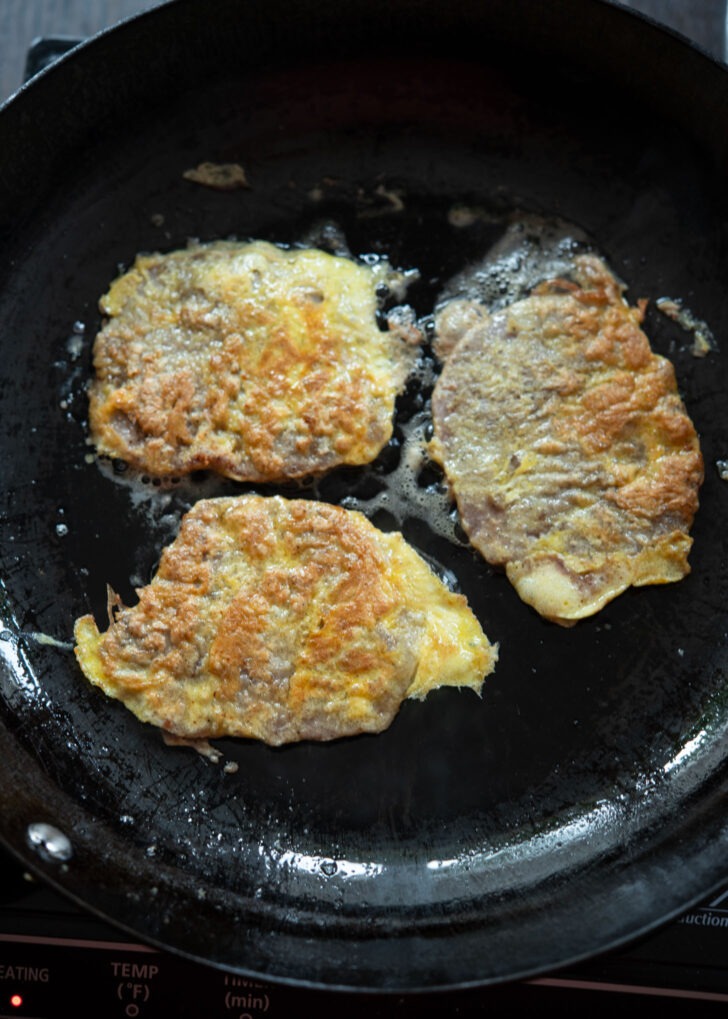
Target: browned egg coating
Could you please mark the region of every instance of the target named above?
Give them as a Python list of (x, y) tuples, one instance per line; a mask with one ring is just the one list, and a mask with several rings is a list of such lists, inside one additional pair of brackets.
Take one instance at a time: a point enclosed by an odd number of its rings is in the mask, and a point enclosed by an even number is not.
[(492, 314), (475, 302), (452, 302), (438, 317), (439, 353), (446, 362), (432, 399), (434, 434), (430, 452), (444, 469), (469, 539), (488, 561), (503, 568), (523, 600), (547, 618), (566, 625), (597, 611), (628, 587), (677, 581), (689, 572), (690, 528), (697, 508), (704, 467), (696, 431), (677, 392), (673, 364), (654, 353), (640, 326), (642, 313), (625, 303), (620, 285), (597, 256), (576, 256), (570, 279), (555, 279), (537, 287), (530, 296)]
[(314, 249), (283, 249), (265, 242), (238, 243), (221, 241), (180, 251), (138, 257), (132, 269), (118, 278), (99, 304), (107, 319), (93, 346), (95, 375), (89, 392), (91, 436), (100, 454), (125, 461), (137, 469), (162, 478), (207, 469), (240, 481), (274, 482), (322, 472), (339, 465), (360, 465), (372, 461), (391, 437), (395, 399), (412, 367), (418, 350), (398, 330), (380, 330), (376, 324), (377, 286), (386, 281), (386, 266), (370, 267)]
[(86, 677), (141, 718), (180, 738), (251, 737), (276, 745), (304, 739), (327, 740), (354, 734), (378, 732), (389, 726), (404, 698), (422, 698), (437, 685), (465, 686), (479, 692), (485, 676), (494, 668), (497, 655), (463, 596), (450, 591), (399, 534), (379, 532), (362, 514), (324, 503), (255, 495), (201, 500), (184, 516), (178, 537), (164, 552), (153, 582), (139, 591), (138, 605), (118, 608), (106, 633), (100, 633), (91, 615), (76, 622), (76, 654)]

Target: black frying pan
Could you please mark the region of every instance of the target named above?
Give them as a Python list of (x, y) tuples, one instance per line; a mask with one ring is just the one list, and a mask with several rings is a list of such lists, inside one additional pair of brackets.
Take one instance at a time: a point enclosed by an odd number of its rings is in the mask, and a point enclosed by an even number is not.
[[(0, 229), (1, 699), (0, 796), (3, 840), (21, 859), (63, 891), (150, 943), (242, 973), (333, 988), (426, 989), (486, 984), (540, 972), (617, 945), (683, 910), (726, 878), (726, 531), (727, 488), (714, 464), (728, 455), (726, 354), (693, 357), (690, 334), (654, 308), (657, 297), (680, 297), (720, 337), (725, 333), (727, 261), (724, 198), (728, 77), (721, 67), (656, 27), (597, 1), (508, 2), (220, 0), (214, 5), (181, 0), (93, 40), (32, 83), (0, 113)], [(233, 235), (288, 243), (344, 237), (353, 255), (385, 251), (396, 265), (422, 272), (408, 299), (426, 317), (446, 281), (483, 255), (518, 210), (577, 224), (630, 285), (629, 298), (649, 297), (647, 328), (658, 351), (669, 354), (701, 437), (707, 466), (689, 578), (676, 585), (630, 592), (570, 631), (543, 623), (469, 547), (441, 538), (419, 518), (376, 517), (453, 573), (502, 653), (482, 699), (448, 689), (405, 707), (382, 735), (273, 749), (248, 741), (220, 741), (224, 766), (174, 747), (83, 681), (68, 646), (74, 618), (90, 610), (104, 620), (107, 582), (127, 600), (147, 580), (180, 515), (199, 495), (245, 488), (200, 477), (167, 493), (143, 482), (137, 491), (88, 454), (84, 396), (100, 293), (137, 252)], [(372, 470), (340, 472), (301, 493), (335, 501), (385, 486), (398, 458), (397, 437)], [(243, 164), (251, 190), (217, 192), (185, 180), (182, 172), (204, 160)], [(453, 226), (448, 214), (457, 202), (483, 211), (469, 226)], [(400, 403), (397, 436), (426, 393), (411, 390)]]

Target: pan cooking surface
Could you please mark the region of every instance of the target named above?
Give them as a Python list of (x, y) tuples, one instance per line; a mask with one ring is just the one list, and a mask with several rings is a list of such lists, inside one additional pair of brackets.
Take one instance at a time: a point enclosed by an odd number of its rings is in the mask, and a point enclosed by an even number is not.
[[(427, 988), (491, 982), (537, 972), (609, 947), (678, 912), (724, 878), (725, 833), (720, 806), (725, 787), (726, 487), (715, 464), (725, 458), (726, 355), (693, 356), (693, 335), (657, 310), (657, 298), (678, 298), (720, 338), (726, 252), (709, 158), (669, 116), (576, 68), (543, 79), (544, 66), (484, 44), (456, 61), (420, 26), (422, 54), (377, 56), (364, 45), (376, 38), (394, 50), (406, 23), (396, 19), (378, 36), (354, 3), (347, 17), (362, 19), (360, 51), (348, 55), (325, 9), (320, 31), (307, 23), (275, 28), (289, 45), (262, 71), (253, 63), (267, 22), (242, 26), (228, 3), (200, 38), (183, 30), (198, 5), (186, 2), (116, 30), (45, 75), (5, 112), (1, 132), (26, 110), (26, 145), (0, 178), (10, 183), (2, 242), (0, 429), (2, 544), (0, 548), (3, 836), (12, 848), (67, 893), (152, 943), (241, 972), (332, 987)], [(395, 527), (466, 595), (502, 656), (481, 697), (446, 689), (404, 707), (383, 735), (274, 749), (249, 741), (218, 741), (219, 763), (173, 746), (83, 680), (70, 648), (73, 620), (89, 610), (104, 622), (107, 583), (128, 602), (150, 577), (184, 510), (199, 497), (251, 489), (202, 475), (166, 488), (96, 460), (87, 441), (85, 394), (100, 294), (137, 253), (226, 237), (345, 247), (356, 257), (386, 255), (399, 269), (419, 271), (406, 296), (424, 325), (448, 282), (483, 258), (514, 219), (520, 216), (556, 217), (580, 230), (628, 284), (628, 299), (649, 298), (646, 329), (656, 350), (672, 358), (686, 404), (700, 434), (706, 467), (689, 577), (678, 584), (627, 592), (594, 617), (568, 631), (541, 621), (461, 538), (434, 468), (406, 469), (407, 442), (426, 431), (431, 359), (399, 402), (395, 437), (374, 465), (297, 486), (256, 489), (358, 505), (385, 529)], [(251, 188), (221, 193), (183, 178), (184, 171), (205, 160), (244, 165)], [(70, 860), (28, 848), (27, 825), (39, 822), (54, 824), (71, 840)], [(100, 65), (107, 116), (89, 121), (70, 108)], [(316, 48), (317, 60), (287, 60), (295, 33), (331, 32), (341, 46)], [(161, 37), (174, 40), (161, 68), (138, 77), (145, 48)], [(53, 125), (51, 98), (62, 81), (69, 91)], [(174, 91), (163, 72), (185, 67)], [(443, 38), (454, 40), (458, 25), (446, 19)], [(138, 53), (128, 68), (119, 54)]]

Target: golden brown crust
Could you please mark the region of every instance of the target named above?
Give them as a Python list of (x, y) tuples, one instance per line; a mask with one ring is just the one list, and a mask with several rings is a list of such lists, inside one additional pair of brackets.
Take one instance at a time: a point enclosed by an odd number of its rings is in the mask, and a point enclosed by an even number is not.
[(246, 736), (277, 744), (303, 739), (329, 739), (361, 732), (377, 732), (389, 725), (405, 696), (422, 697), (437, 684), (466, 685), (478, 690), (497, 657), (462, 596), (449, 592), (398, 534), (382, 534), (360, 514), (322, 503), (249, 496), (200, 501), (184, 518), (176, 541), (164, 551), (154, 582), (139, 591), (139, 604), (119, 610), (107, 633), (100, 635), (90, 615), (76, 622), (77, 656), (86, 676), (111, 696), (119, 698), (139, 717), (183, 738)]
[(689, 531), (697, 508), (704, 467), (695, 430), (677, 393), (673, 365), (652, 352), (640, 325), (642, 312), (624, 303), (618, 283), (594, 255), (575, 258), (574, 279), (545, 282), (529, 297), (466, 329), (457, 342), (448, 339), (449, 356), (433, 396), (433, 457), (443, 465), (471, 541), (491, 563), (503, 566), (522, 598), (548, 618), (565, 623), (593, 613), (628, 586), (674, 581), (688, 573)]
[(90, 389), (90, 430), (98, 451), (154, 475), (170, 476), (207, 468), (240, 481), (278, 481), (324, 471), (340, 464), (358, 465), (372, 461), (391, 436), (394, 401), (412, 366), (415, 350), (394, 332), (383, 332), (376, 326), (376, 287), (381, 275), (350, 260), (313, 250), (284, 250), (267, 243), (218, 242), (168, 254), (139, 257), (130, 271), (118, 278), (100, 302), (107, 319), (94, 346), (95, 378)]

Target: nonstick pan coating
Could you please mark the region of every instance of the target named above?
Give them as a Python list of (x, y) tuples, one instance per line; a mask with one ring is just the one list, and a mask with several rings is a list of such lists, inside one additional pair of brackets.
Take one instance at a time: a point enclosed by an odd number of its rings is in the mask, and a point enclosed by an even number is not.
[[(728, 457), (726, 354), (693, 355), (693, 335), (656, 309), (658, 297), (678, 298), (720, 338), (726, 329), (728, 264), (724, 210), (726, 71), (681, 41), (624, 11), (595, 2), (318, 2), (218, 0), (214, 7), (182, 0), (105, 33), (39, 77), (0, 113), (0, 221), (1, 707), (0, 799), (3, 839), (27, 864), (73, 898), (149, 942), (237, 972), (322, 987), (413, 990), (486, 984), (537, 973), (609, 948), (671, 917), (725, 880), (726, 829), (726, 486), (715, 464)], [(347, 246), (354, 255), (386, 254), (397, 267), (421, 272), (407, 297), (424, 320), (448, 280), (484, 255), (515, 213), (561, 218), (580, 227), (629, 285), (629, 300), (649, 299), (646, 328), (657, 351), (671, 356), (707, 461), (689, 577), (678, 584), (629, 592), (570, 631), (542, 622), (475, 553), (428, 525), (427, 513), (377, 512), (377, 524), (401, 528), (412, 543), (458, 581), (502, 655), (482, 697), (446, 689), (404, 708), (383, 735), (275, 749), (247, 741), (219, 741), (219, 764), (163, 740), (83, 680), (70, 649), (73, 619), (90, 610), (104, 622), (107, 583), (127, 601), (149, 577), (182, 512), (200, 496), (246, 489), (200, 476), (167, 490), (97, 463), (87, 442), (85, 396), (99, 295), (136, 253), (229, 236)], [(427, 411), (427, 391), (415, 386), (400, 401), (395, 439), (372, 469), (341, 472), (294, 491), (307, 497), (365, 499), (392, 483), (409, 421)], [(183, 178), (184, 171), (206, 160), (244, 165), (251, 188), (220, 193)], [(425, 499), (442, 500), (440, 479), (428, 470), (418, 479)], [(64, 839), (32, 845), (28, 826), (50, 824)], [(476, 210), (466, 226), (453, 208)]]

